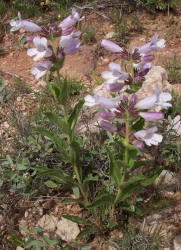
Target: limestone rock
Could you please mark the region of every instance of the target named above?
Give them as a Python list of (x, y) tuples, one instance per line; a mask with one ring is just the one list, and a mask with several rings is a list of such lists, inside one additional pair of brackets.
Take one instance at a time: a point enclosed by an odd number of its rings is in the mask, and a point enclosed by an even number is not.
[(168, 83), (168, 78), (166, 70), (163, 67), (159, 66), (153, 66), (151, 70), (149, 72), (145, 77), (145, 80), (142, 86), (138, 92), (136, 94), (138, 95), (138, 99), (141, 99), (147, 96), (152, 95), (155, 91), (157, 85), (159, 85), (162, 89), (162, 91), (172, 91), (172, 85)]
[(55, 216), (46, 214), (44, 215), (43, 216), (39, 221), (38, 220), (37, 226), (42, 228), (43, 230), (48, 231), (55, 231), (58, 221), (58, 220)]
[(19, 246), (15, 249), (18, 250), (23, 250), (26, 249)]
[(170, 130), (170, 129), (175, 130), (175, 134), (178, 136), (180, 136), (181, 134), (181, 116), (179, 115), (177, 115), (172, 121), (170, 125), (169, 125), (167, 129)]
[(179, 235), (175, 237), (174, 242), (174, 250), (181, 250), (181, 235)]
[(69, 242), (75, 239), (79, 233), (80, 232), (79, 228), (77, 224), (71, 221), (64, 218), (63, 218), (58, 222), (57, 226), (57, 230), (56, 233), (61, 239), (66, 241)]
[(175, 178), (175, 174), (170, 171), (166, 170), (163, 170), (158, 178), (154, 181), (154, 185), (156, 186), (160, 185), (164, 186), (168, 186), (175, 185), (177, 182), (178, 184), (178, 181), (176, 177)]

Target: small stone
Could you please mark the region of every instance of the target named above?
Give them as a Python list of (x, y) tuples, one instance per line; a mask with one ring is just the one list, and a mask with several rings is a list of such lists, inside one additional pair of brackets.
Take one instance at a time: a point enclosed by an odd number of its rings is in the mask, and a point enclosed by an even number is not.
[(115, 35), (115, 32), (109, 32), (105, 37), (106, 39), (110, 39), (114, 37), (113, 36)]
[(64, 218), (63, 218), (58, 222), (57, 226), (57, 230), (56, 233), (61, 239), (66, 241), (69, 242), (75, 239), (76, 239), (77, 236), (80, 232), (79, 228), (77, 224), (71, 221)]
[(0, 213), (0, 223), (1, 225), (3, 221), (3, 217)]
[(16, 250), (23, 250), (25, 249), (19, 246), (17, 246)]
[(167, 129), (169, 130), (173, 129), (171, 130), (175, 130), (176, 133), (174, 133), (178, 136), (180, 136), (181, 134), (181, 116), (179, 115), (177, 115), (172, 121), (170, 125), (169, 125)]
[(174, 242), (174, 250), (181, 250), (181, 235), (179, 235), (175, 237)]
[(45, 215), (38, 221), (37, 226), (41, 227), (43, 230), (48, 231), (53, 231), (51, 232), (55, 231), (56, 227), (57, 227), (58, 219), (59, 218), (54, 217), (56, 216), (45, 214), (47, 215)]
[(3, 124), (4, 128), (9, 128), (9, 126), (8, 122), (4, 122)]
[(21, 102), (22, 98), (21, 97), (17, 97), (17, 102)]
[(28, 211), (25, 211), (24, 217), (27, 218), (29, 214)]
[(163, 170), (158, 178), (154, 181), (154, 185), (156, 186), (160, 185), (164, 186), (168, 186), (173, 185), (177, 183), (177, 179), (174, 174), (175, 173), (171, 173), (173, 172), (167, 170)]

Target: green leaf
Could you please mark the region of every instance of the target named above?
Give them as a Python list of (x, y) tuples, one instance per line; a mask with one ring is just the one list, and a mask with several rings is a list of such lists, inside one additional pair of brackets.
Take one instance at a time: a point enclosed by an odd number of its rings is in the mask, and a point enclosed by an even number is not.
[(27, 248), (35, 247), (36, 250), (40, 250), (42, 246), (43, 247), (44, 246), (43, 242), (42, 242), (38, 240), (28, 240), (30, 241), (26, 242), (24, 247)]
[(114, 156), (112, 152), (106, 147), (106, 150), (109, 157), (110, 169), (110, 175), (111, 177), (114, 181), (117, 186), (119, 186), (121, 182), (122, 178), (121, 170), (120, 161), (119, 162), (114, 159)]
[(50, 70), (52, 72), (58, 71), (63, 67), (64, 61), (64, 57), (63, 57), (57, 61), (56, 60), (56, 64), (53, 65)]
[(59, 241), (57, 240), (53, 240), (49, 238), (45, 235), (43, 233), (42, 237), (46, 243), (50, 246), (54, 246), (59, 244)]
[(139, 182), (135, 182), (137, 183), (132, 183), (128, 185), (124, 188), (122, 190), (121, 194), (119, 198), (119, 202), (123, 201), (128, 198), (128, 197), (134, 193), (141, 191), (143, 188), (140, 184)]
[(74, 132), (75, 126), (77, 122), (78, 116), (84, 103), (84, 100), (80, 100), (78, 104), (75, 105), (77, 106), (75, 106), (73, 111), (70, 116), (68, 120), (70, 128), (72, 129), (70, 130)]
[(35, 167), (33, 168), (31, 168), (40, 172), (37, 174), (37, 178), (44, 176), (47, 176), (51, 178), (52, 179), (53, 179), (62, 184), (72, 186), (74, 182), (71, 176), (67, 175), (59, 169), (55, 169), (41, 168)]
[(55, 145), (57, 149), (61, 152), (66, 160), (70, 158), (69, 157), (66, 150), (67, 149), (67, 145), (64, 141), (60, 136), (57, 136), (51, 132), (47, 130), (43, 129), (35, 129), (34, 131), (39, 133), (43, 136), (45, 136), (49, 138)]
[(80, 192), (78, 187), (77, 186), (73, 186), (72, 189), (74, 194), (78, 199), (80, 196)]
[(92, 227), (91, 229), (86, 229), (81, 231), (76, 238), (76, 239), (80, 239), (84, 237), (85, 236), (87, 236), (91, 234), (94, 234), (96, 230), (97, 229)]
[(48, 187), (54, 189), (52, 188), (57, 188), (57, 184), (52, 181), (49, 180), (43, 183)]
[(68, 198), (64, 198), (61, 202), (62, 204), (73, 203), (79, 203), (79, 199)]
[(30, 232), (27, 228), (27, 227), (20, 225), (19, 224), (19, 228), (23, 231), (28, 234), (30, 234)]
[(0, 180), (0, 186), (1, 188), (3, 184), (3, 180)]
[(130, 88), (125, 91), (130, 94), (137, 92), (142, 86), (143, 82), (139, 82), (139, 83), (129, 85)]
[(78, 224), (85, 225), (94, 225), (91, 221), (83, 219), (83, 218), (77, 216), (69, 215), (62, 215), (62, 217), (63, 217)]
[(141, 117), (132, 127), (133, 130), (136, 131), (142, 130), (144, 126), (145, 122), (144, 118)]
[(113, 204), (115, 199), (115, 196), (110, 194), (106, 194), (101, 197), (96, 199), (92, 204), (87, 207), (89, 208), (93, 208), (101, 206)]
[(51, 112), (47, 112), (46, 115), (49, 119), (51, 121), (56, 125), (57, 125), (57, 126), (60, 130), (60, 131), (65, 133), (66, 134), (70, 135), (70, 129), (68, 124), (62, 119), (57, 115), (56, 114), (52, 112), (51, 114)]
[(85, 245), (81, 247), (81, 250), (88, 250), (92, 248), (90, 245)]

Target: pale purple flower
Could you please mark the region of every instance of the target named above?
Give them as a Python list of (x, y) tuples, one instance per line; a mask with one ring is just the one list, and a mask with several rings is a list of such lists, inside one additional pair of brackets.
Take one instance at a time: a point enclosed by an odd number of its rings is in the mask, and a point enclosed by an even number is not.
[(33, 38), (34, 40), (35, 36), (27, 36), (26, 39), (27, 42), (29, 43), (33, 42)]
[(144, 147), (144, 143), (140, 141), (136, 140), (134, 140), (133, 143), (135, 146), (141, 149), (145, 148)]
[(143, 63), (145, 63), (153, 61), (155, 58), (155, 56), (153, 55), (147, 55), (143, 57)]
[(77, 12), (75, 8), (72, 9), (72, 14), (65, 18), (59, 25), (60, 28), (62, 28), (62, 30), (67, 30), (67, 29), (72, 27), (73, 26), (79, 21), (81, 20), (80, 17), (79, 13)]
[(157, 145), (162, 142), (163, 136), (157, 133), (154, 133), (158, 131), (157, 127), (152, 127), (152, 128), (145, 130), (141, 130), (135, 133), (134, 134), (134, 135), (138, 140), (143, 141), (146, 145), (150, 146), (153, 145)]
[(95, 93), (94, 92), (94, 96), (88, 95), (84, 98), (85, 100), (85, 101), (84, 105), (88, 107), (92, 107), (97, 106), (108, 109), (112, 109), (117, 107), (119, 105), (121, 97), (120, 96), (113, 98), (107, 98), (100, 96)]
[(113, 62), (109, 64), (109, 67), (110, 71), (105, 71), (102, 73), (102, 77), (106, 80), (107, 84), (109, 84), (117, 82), (119, 80), (125, 80), (129, 78), (129, 74), (121, 71), (121, 69), (120, 65)]
[(164, 114), (161, 112), (141, 112), (138, 114), (146, 120), (149, 121), (156, 121), (164, 119)]
[(133, 49), (138, 49), (138, 52), (143, 55), (144, 55), (156, 50), (159, 50), (165, 47), (165, 40), (163, 39), (159, 39), (161, 40), (157, 41), (158, 39), (158, 34), (156, 34), (152, 37), (151, 41), (142, 46), (136, 47)]
[(110, 132), (114, 132), (117, 131), (117, 127), (111, 123), (103, 120), (100, 121), (100, 126), (104, 128), (106, 130)]
[(99, 116), (103, 119), (108, 120), (113, 120), (115, 116), (113, 113), (109, 112), (108, 112), (102, 111), (104, 112), (99, 112)]
[(22, 19), (21, 16), (20, 12), (18, 12), (18, 20), (13, 19), (10, 21), (10, 25), (13, 27), (9, 30), (13, 32), (14, 31), (16, 31), (22, 28), (23, 29), (26, 31), (34, 32), (41, 31), (42, 29), (41, 27), (36, 24), (32, 22), (28, 21)]
[(164, 92), (161, 93), (161, 88), (162, 87), (158, 86), (157, 87), (154, 94), (143, 99), (136, 104), (135, 107), (139, 109), (148, 109), (152, 108), (156, 106), (160, 106), (164, 109), (168, 109), (167, 108), (172, 106), (173, 105), (167, 102), (171, 101), (172, 97), (170, 93)]
[(42, 62), (34, 63), (35, 67), (31, 69), (30, 73), (31, 72), (34, 75), (36, 79), (38, 79), (45, 75), (50, 68), (51, 68), (52, 64), (52, 62), (50, 61), (44, 61)]
[(62, 49), (65, 54), (72, 54), (76, 52), (76, 51), (80, 49), (80, 40), (81, 39), (77, 38), (81, 33), (82, 32), (72, 32), (71, 34), (67, 36), (63, 36), (61, 37), (59, 45), (60, 49)]
[(49, 57), (53, 54), (51, 49), (47, 46), (47, 39), (43, 37), (41, 38), (37, 36), (33, 40), (33, 42), (35, 46), (35, 48), (28, 49), (27, 51), (27, 55), (30, 56), (35, 56), (33, 60), (36, 61), (45, 57)]
[(103, 47), (107, 50), (108, 50), (115, 53), (119, 53), (123, 51), (123, 48), (122, 48), (113, 42), (109, 40), (102, 40), (101, 45)]
[(111, 83), (113, 84), (108, 84), (107, 83), (106, 88), (108, 91), (115, 92), (120, 91), (123, 87), (124, 85), (120, 83)]

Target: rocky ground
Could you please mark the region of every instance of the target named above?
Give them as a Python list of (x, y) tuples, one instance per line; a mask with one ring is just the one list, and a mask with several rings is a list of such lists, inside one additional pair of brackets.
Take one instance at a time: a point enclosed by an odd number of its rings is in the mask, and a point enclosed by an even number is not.
[[(30, 230), (35, 226), (41, 227), (48, 235), (61, 240), (63, 243), (75, 239), (81, 229), (76, 224), (61, 217), (62, 212), (75, 215), (81, 215), (82, 212), (79, 206), (71, 205), (63, 205), (61, 202), (62, 196), (52, 197), (45, 197), (36, 201), (23, 201), (16, 196), (17, 197), (7, 197), (7, 204), (4, 198), (2, 203), (0, 203), (0, 233), (2, 238), (7, 236), (8, 227), (17, 229), (20, 225), (25, 226)], [(164, 61), (174, 55), (181, 56), (181, 29), (174, 23), (181, 22), (181, 16), (173, 16), (172, 14), (168, 17), (161, 14), (154, 16), (147, 13), (135, 12), (142, 28), (142, 32), (135, 32), (129, 37), (130, 41), (128, 47), (143, 44), (149, 40), (154, 33), (158, 33), (161, 38), (166, 38), (166, 48), (156, 54), (155, 65), (147, 76), (143, 87), (139, 92), (140, 98), (153, 92), (155, 86), (159, 84), (165, 90), (174, 91), (177, 95), (181, 95), (181, 82), (175, 85), (171, 85), (168, 81), (167, 73), (164, 68)], [(108, 65), (113, 59), (112, 54), (104, 50), (100, 46), (100, 42), (102, 38), (112, 39), (115, 33), (114, 25), (111, 19), (96, 14), (92, 12), (87, 14), (86, 20), (82, 24), (83, 27), (90, 23), (96, 30), (96, 42), (92, 44), (88, 44), (84, 43), (81, 51), (74, 56), (67, 56), (63, 73), (67, 72), (71, 77), (75, 77), (87, 84), (91, 88), (96, 87), (100, 95), (106, 95), (103, 88), (104, 85), (97, 86), (97, 82), (102, 83), (101, 71), (108, 69)], [(32, 59), (26, 55), (26, 48), (32, 45), (26, 45), (23, 49), (18, 41), (18, 37), (24, 34), (24, 30), (20, 30), (20, 34), (9, 34), (8, 31), (0, 45), (5, 52), (0, 58), (0, 76), (5, 79), (5, 87), (12, 89), (15, 82), (16, 76), (26, 82), (26, 86), (31, 88), (33, 92), (27, 93), (27, 91), (21, 92), (14, 101), (14, 107), (25, 115), (29, 114), (36, 109), (37, 102), (35, 93), (40, 91), (45, 86), (45, 82), (42, 80), (35, 81), (29, 71), (32, 66)], [(181, 249), (179, 235), (181, 232), (181, 206), (180, 181), (178, 177), (176, 178), (173, 173), (164, 172), (162, 181), (156, 184), (161, 183), (163, 196), (174, 201), (173, 205), (146, 217), (143, 221), (139, 221), (141, 227), (145, 230), (155, 230), (161, 225), (161, 231), (163, 235), (165, 244), (165, 250), (172, 249), (174, 241), (175, 249)], [(16, 136), (15, 130), (9, 123), (8, 113), (12, 111), (7, 104), (2, 104), (0, 119), (0, 133), (1, 143), (6, 140), (5, 151), (5, 155), (2, 151), (1, 161), (5, 158), (11, 143), (11, 137)], [(93, 249), (107, 249), (103, 246), (97, 245), (97, 242), (92, 242)], [(88, 122), (90, 127), (95, 133), (94, 126), (96, 119), (94, 118)], [(80, 125), (77, 131), (85, 131), (85, 128)], [(21, 235), (25, 235), (24, 231), (20, 229)], [(171, 28), (177, 30), (171, 34)], [(49, 14), (53, 16), (54, 12)], [(170, 190), (167, 186), (171, 186)], [(120, 233), (120, 237), (124, 236)]]

